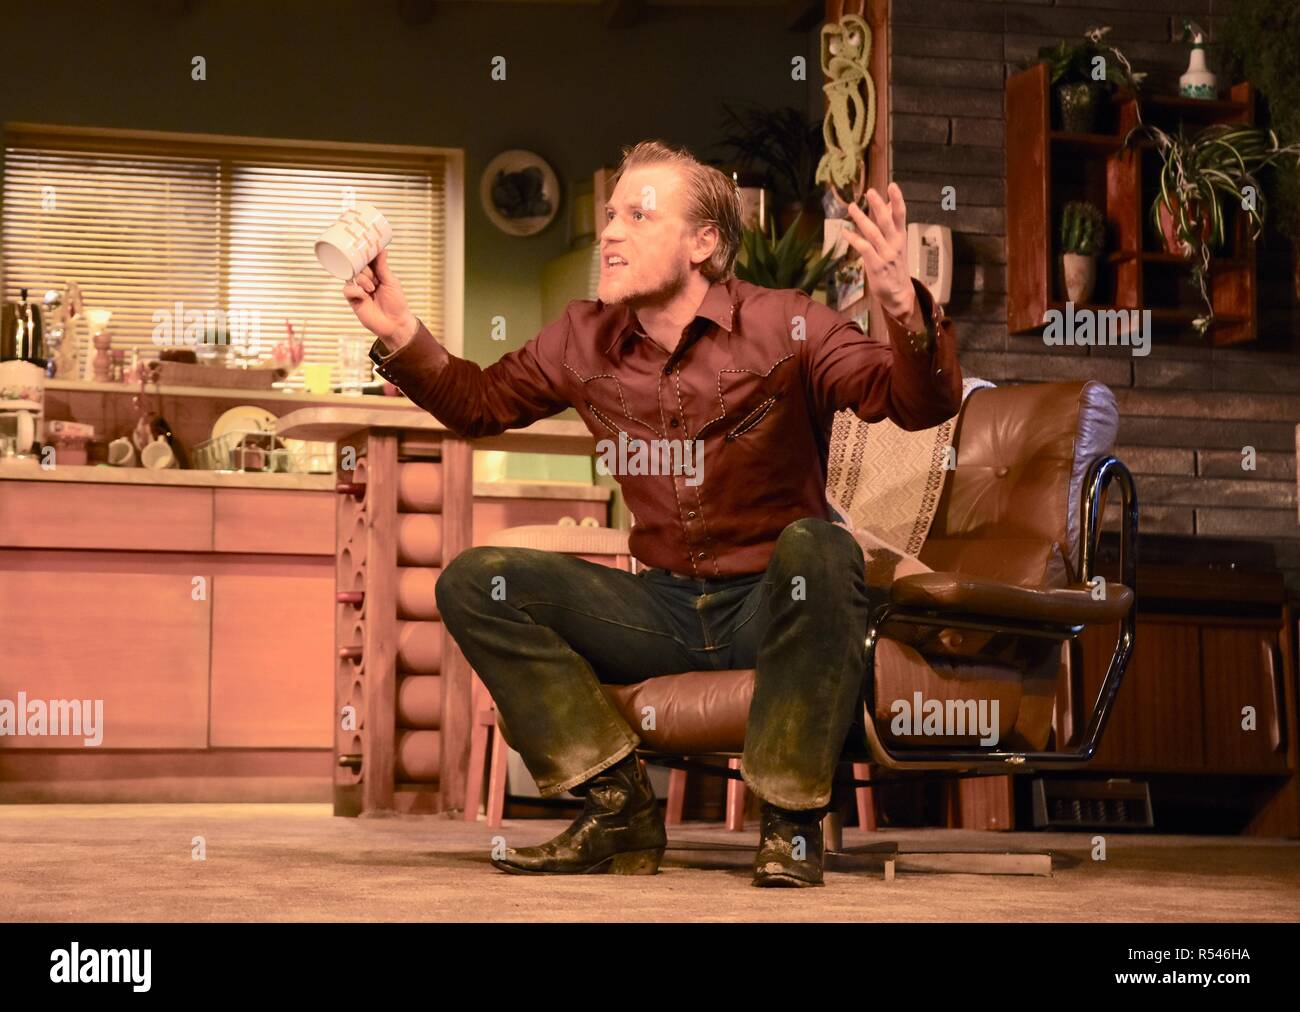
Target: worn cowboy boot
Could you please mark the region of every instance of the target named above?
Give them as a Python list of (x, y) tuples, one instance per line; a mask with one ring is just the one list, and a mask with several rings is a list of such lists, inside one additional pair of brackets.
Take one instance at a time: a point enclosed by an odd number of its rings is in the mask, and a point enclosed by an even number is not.
[[(809, 810), (787, 810), (764, 802), (761, 808), (760, 843), (755, 859), (753, 885), (797, 887), (822, 886), (824, 850), (822, 820), (827, 811), (826, 807)], [(796, 858), (796, 838), (801, 842), (802, 855)]]
[(559, 835), (540, 846), (507, 850), (501, 858), (493, 858), (491, 863), (501, 870), (518, 874), (570, 874), (607, 873), (632, 875), (656, 873), (667, 842), (664, 822), (649, 779), (634, 752), (573, 790), (574, 794), (585, 795), (584, 809), (575, 821)]

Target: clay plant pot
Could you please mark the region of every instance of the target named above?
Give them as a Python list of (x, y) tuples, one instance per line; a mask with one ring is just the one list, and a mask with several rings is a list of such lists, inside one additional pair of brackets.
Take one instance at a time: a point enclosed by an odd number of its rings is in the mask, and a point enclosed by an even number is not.
[(1068, 252), (1062, 255), (1062, 278), (1067, 300), (1076, 304), (1084, 304), (1090, 301), (1095, 288), (1097, 272), (1097, 254), (1088, 255)]
[(1100, 117), (1100, 110), (1104, 92), (1098, 84), (1091, 82), (1058, 83), (1054, 91), (1062, 131), (1077, 133), (1093, 133), (1097, 131)]
[(813, 201), (797, 202), (787, 203), (779, 212), (777, 216), (778, 235), (782, 236), (798, 221), (798, 237), (802, 239), (820, 238), (823, 230), (821, 208)]
[[(1173, 211), (1162, 200), (1157, 207), (1162, 239), (1166, 252), (1191, 259), (1195, 251), (1179, 236), (1177, 212), (1179, 204), (1177, 198), (1173, 198)], [(1203, 244), (1209, 242), (1211, 234), (1211, 223), (1209, 218), (1200, 214), (1198, 205), (1189, 205), (1189, 216), (1193, 221), (1200, 220), (1200, 239)]]

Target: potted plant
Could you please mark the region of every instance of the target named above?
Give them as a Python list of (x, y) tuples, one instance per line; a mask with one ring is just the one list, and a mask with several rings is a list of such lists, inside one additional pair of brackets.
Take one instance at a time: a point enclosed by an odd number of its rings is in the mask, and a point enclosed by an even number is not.
[(739, 168), (757, 176), (772, 193), (772, 202), (781, 230), (787, 230), (795, 220), (800, 220), (803, 231), (810, 237), (819, 237), (821, 232), (817, 214), (820, 209), (820, 189), (813, 178), (824, 147), (821, 122), (813, 122), (800, 110), (792, 107), (769, 109), (757, 106), (740, 109), (724, 104), (724, 128), (728, 131), (721, 144), (731, 149), (733, 159)]
[(1060, 237), (1062, 256), (1061, 260), (1063, 281), (1068, 301), (1076, 303), (1087, 303), (1091, 298), (1095, 286), (1097, 258), (1104, 244), (1105, 222), (1102, 211), (1090, 201), (1070, 201), (1063, 207)]
[(1214, 316), (1206, 281), (1213, 251), (1222, 247), (1225, 237), (1226, 211), (1239, 207), (1252, 224), (1252, 238), (1260, 234), (1266, 211), (1266, 196), (1256, 173), (1268, 166), (1293, 162), (1300, 169), (1300, 143), (1282, 145), (1274, 131), (1247, 124), (1214, 124), (1188, 134), (1181, 123), (1173, 136), (1153, 125), (1140, 125), (1129, 133), (1126, 144), (1141, 136), (1153, 141), (1162, 163), (1159, 175), (1159, 191), (1150, 208), (1151, 221), (1161, 236), (1167, 251), (1195, 260), (1192, 274), (1208, 312), (1193, 323), (1202, 334)]
[[(1225, 72), (1234, 78), (1250, 80), (1265, 101), (1270, 124), (1284, 144), (1300, 141), (1300, 54), (1295, 41), (1300, 35), (1300, 3), (1279, 3), (1275, 0), (1234, 0), (1221, 32), (1224, 48)], [(1299, 172), (1277, 172), (1273, 192), (1273, 221), (1290, 240), (1293, 247), (1294, 287), (1296, 297), (1300, 300), (1300, 176)]]
[(797, 288), (811, 295), (843, 258), (834, 256), (831, 250), (814, 259), (818, 240), (801, 232), (798, 217), (777, 241), (774, 219), (769, 219), (767, 236), (758, 228), (748, 229), (742, 235), (741, 249), (736, 264), (736, 275), (742, 280), (768, 288), (778, 289)]
[(1136, 91), (1146, 76), (1145, 72), (1134, 72), (1128, 60), (1119, 49), (1105, 41), (1105, 37), (1111, 30), (1110, 26), (1088, 28), (1081, 41), (1073, 43), (1063, 40), (1055, 46), (1046, 46), (1039, 49), (1039, 62), (1047, 64), (1062, 129), (1069, 132), (1090, 133), (1097, 130), (1102, 99), (1111, 87)]

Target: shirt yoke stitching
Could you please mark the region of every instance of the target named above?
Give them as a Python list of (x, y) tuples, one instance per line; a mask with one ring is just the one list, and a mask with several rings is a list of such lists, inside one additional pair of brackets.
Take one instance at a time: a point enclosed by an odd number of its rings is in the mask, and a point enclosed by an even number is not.
[(592, 380), (602, 378), (611, 378), (615, 382), (624, 417), (645, 426), (657, 435), (662, 437), (663, 433), (661, 429), (657, 429), (654, 425), (630, 413), (623, 391), (621, 383), (617, 376), (612, 373), (595, 374), (585, 378), (565, 360), (562, 364), (567, 369), (585, 385)]
[(721, 413), (705, 422), (698, 431), (697, 435), (714, 423), (725, 418), (728, 413), (727, 407), (724, 399), (721, 381), (723, 373), (732, 372), (748, 372), (754, 375), (765, 378), (780, 364), (794, 356), (794, 352), (790, 352), (775, 362), (764, 372), (749, 368), (731, 367), (719, 370), (717, 380), (719, 402), (723, 409)]

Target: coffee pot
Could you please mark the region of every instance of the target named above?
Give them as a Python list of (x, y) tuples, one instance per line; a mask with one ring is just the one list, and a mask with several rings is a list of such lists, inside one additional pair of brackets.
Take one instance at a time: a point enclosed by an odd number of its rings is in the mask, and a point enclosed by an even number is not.
[(28, 302), (28, 290), (23, 288), (19, 302), (5, 302), (0, 309), (0, 362), (19, 360), (30, 362), (40, 367), (43, 372), (46, 366), (44, 339), (44, 308), (41, 304)]

